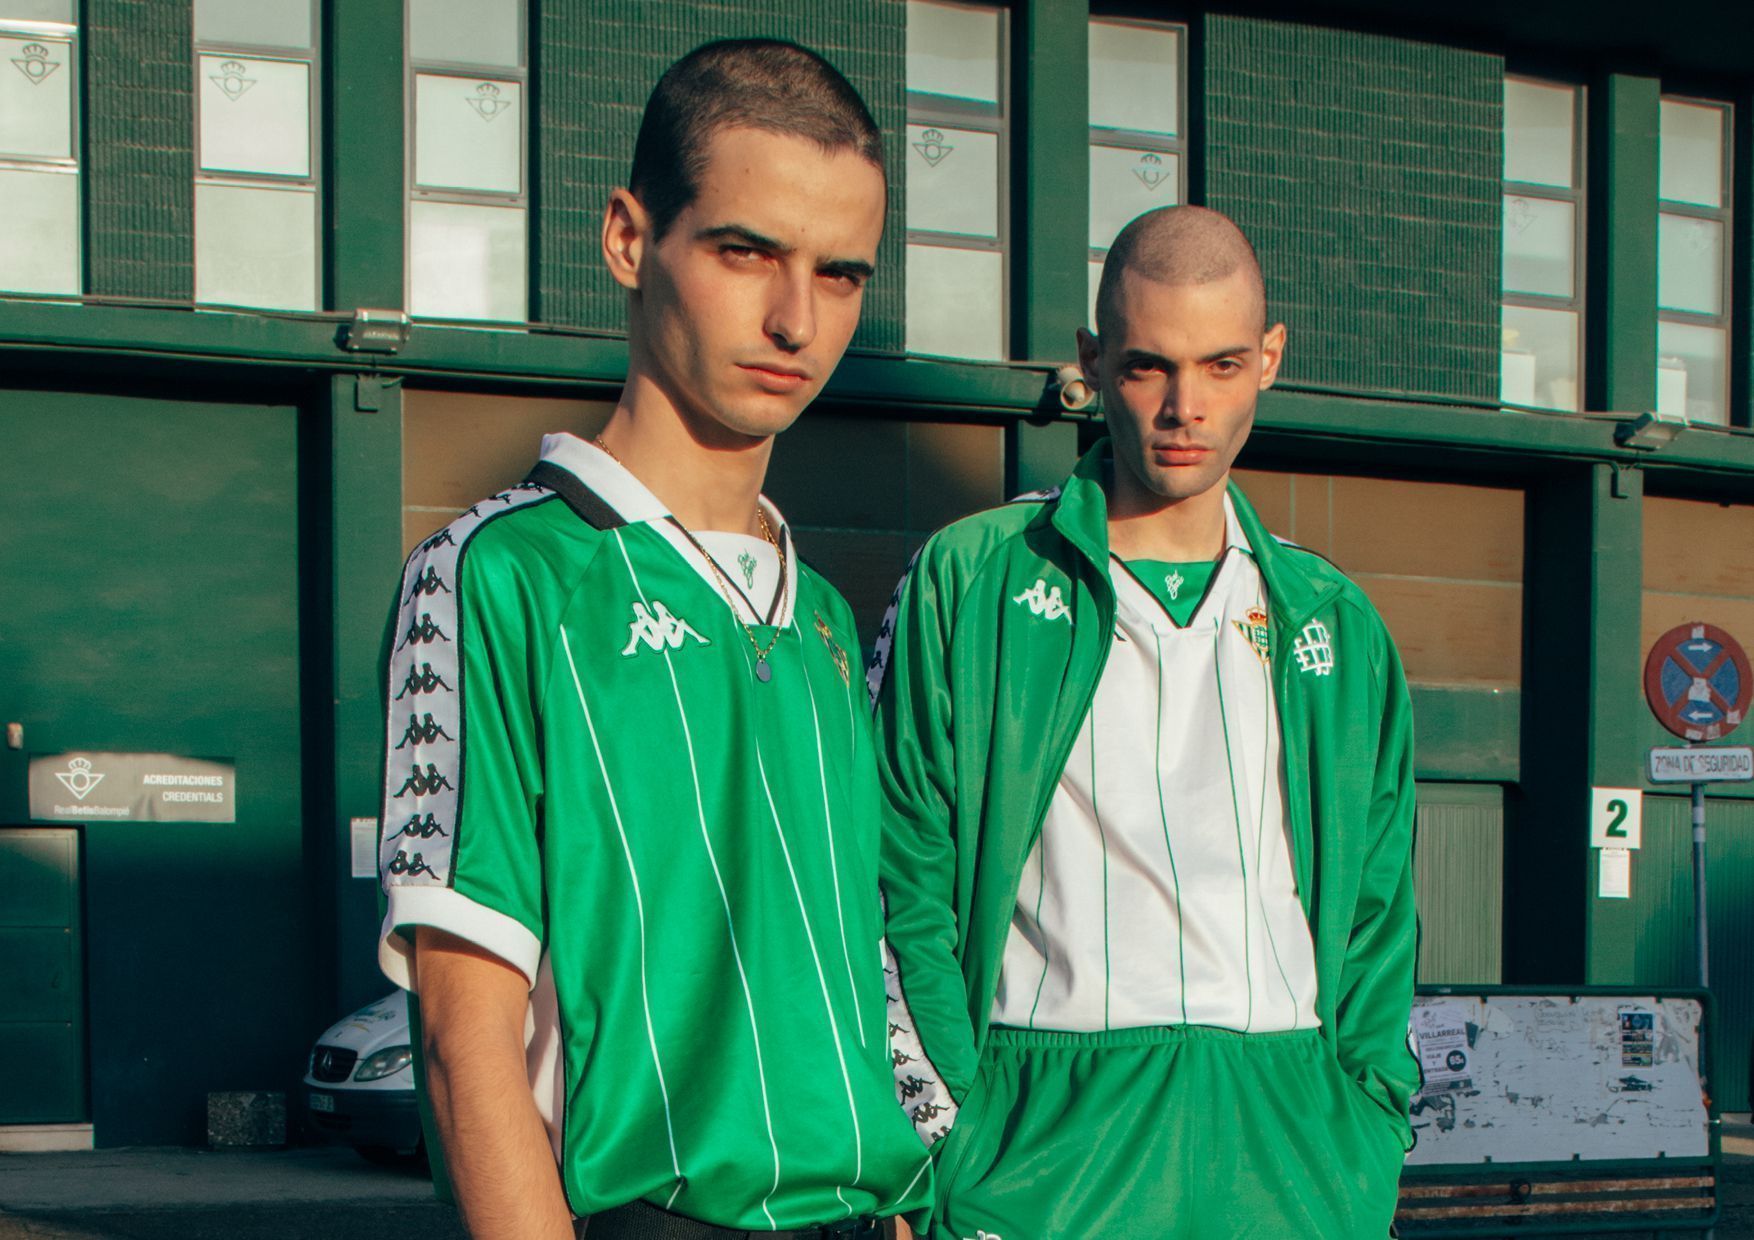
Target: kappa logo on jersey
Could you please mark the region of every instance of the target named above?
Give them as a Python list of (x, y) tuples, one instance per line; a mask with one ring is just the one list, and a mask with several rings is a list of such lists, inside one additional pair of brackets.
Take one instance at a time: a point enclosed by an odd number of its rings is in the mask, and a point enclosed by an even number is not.
[(1327, 676), (1334, 670), (1335, 661), (1329, 632), (1319, 620), (1311, 620), (1303, 629), (1293, 646), (1293, 652), (1297, 660), (1300, 671), (1306, 673), (1312, 672), (1318, 676)]
[(450, 643), (451, 639), (434, 621), (430, 613), (422, 613), (418, 620), (412, 623), (398, 650), (412, 644), (430, 644), (437, 641)]
[(437, 871), (424, 860), (422, 853), (417, 851), (410, 857), (408, 853), (399, 849), (387, 867), (389, 873), (396, 876), (417, 877), (422, 874), (430, 874), (437, 878)]
[(423, 576), (416, 578), (410, 591), (407, 601), (412, 601), (417, 597), (424, 595), (429, 596), (442, 592), (447, 594), (451, 593), (450, 589), (438, 575), (435, 567), (429, 564)]
[(419, 763), (414, 763), (400, 790), (393, 794), (395, 798), (401, 798), (411, 792), (418, 798), (443, 790), (455, 791), (454, 787), (434, 763), (427, 763), (423, 772)]
[(452, 687), (433, 668), (430, 662), (421, 664), (419, 671), (410, 666), (402, 688), (397, 694), (395, 700), (399, 700), (410, 694), (430, 694), (442, 688), (448, 692)]
[(403, 738), (394, 748), (401, 749), (410, 744), (430, 744), (440, 739), (454, 742), (454, 738), (438, 723), (434, 719), (432, 713), (426, 712), (423, 720), (411, 713)]
[(456, 546), (449, 526), (448, 526), (425, 541), (421, 546), (422, 551), (429, 554), (441, 546)]
[(982, 1229), (977, 1231), (975, 1237), (965, 1237), (961, 1240), (1003, 1240), (1003, 1237), (998, 1233), (991, 1233)]
[(1059, 585), (1049, 587), (1044, 579), (1038, 578), (1034, 585), (1013, 598), (1013, 603), (1026, 604), (1034, 615), (1053, 621), (1065, 618), (1070, 625), (1070, 607), (1065, 603)]
[(695, 630), (686, 620), (673, 615), (662, 601), (653, 599), (650, 611), (641, 601), (633, 604), (634, 617), (629, 627), (630, 638), (622, 653), (623, 657), (630, 657), (639, 652), (642, 643), (650, 650), (677, 649), (683, 646), (685, 638), (693, 638), (697, 644), (712, 644)]
[(432, 813), (423, 815), (413, 815), (391, 838), (405, 838), (432, 839), (435, 835), (448, 837), (449, 833), (443, 829)]

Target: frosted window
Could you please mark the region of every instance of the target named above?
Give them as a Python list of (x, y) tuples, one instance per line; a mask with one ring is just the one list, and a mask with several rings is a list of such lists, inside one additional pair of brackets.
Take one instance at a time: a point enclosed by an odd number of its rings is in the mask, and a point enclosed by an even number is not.
[(308, 177), (311, 171), (310, 142), (310, 65), (304, 62), (256, 59), (204, 54), (199, 58), (200, 170), (210, 172), (233, 172)]
[(79, 237), (79, 176), (70, 172), (29, 171), (0, 168), (0, 289), (7, 292), (76, 295), (80, 294)]
[(416, 76), (415, 124), (415, 181), (423, 187), (519, 194), (522, 187), (521, 85), (515, 82), (426, 74)]
[(309, 0), (195, 0), (194, 27), (196, 39), (201, 42), (307, 50), (313, 45), (312, 7)]
[(999, 219), (998, 171), (999, 139), (996, 134), (911, 123), (908, 127), (907, 222), (908, 228), (990, 238), (998, 237)]
[(1177, 205), (1179, 197), (1179, 156), (1171, 153), (1103, 146), (1090, 146), (1089, 198), (1090, 246), (1106, 250), (1124, 226), (1143, 213), (1156, 208)]
[(1541, 309), (1508, 305), (1503, 308), (1503, 348), (1501, 362), (1501, 399), (1508, 404), (1572, 411), (1578, 410), (1578, 316), (1574, 311)]
[(1571, 297), (1575, 290), (1574, 275), (1575, 209), (1570, 202), (1510, 195), (1504, 199), (1503, 286), (1507, 292)]
[(1727, 373), (1727, 333), (1723, 328), (1664, 321), (1658, 321), (1658, 411), (1672, 416), (1683, 416), (1691, 421), (1719, 424), (1727, 423), (1726, 409)]
[(75, 0), (0, 0), (0, 19), (15, 21), (45, 21), (72, 24), (75, 20)]
[(1094, 127), (1143, 131), (1172, 136), (1179, 134), (1180, 66), (1178, 30), (1095, 21), (1089, 26), (1089, 124)]
[(998, 9), (933, 3), (928, 0), (909, 0), (907, 7), (907, 89), (911, 92), (939, 95), (998, 106), (1000, 96), (1000, 13)]
[(527, 319), (527, 246), (524, 208), (417, 201), (410, 203), (410, 313), (428, 317), (514, 321)]
[(1505, 84), (1504, 125), (1505, 180), (1568, 188), (1574, 183), (1575, 133), (1575, 89), (1507, 79)]
[(1664, 309), (1715, 315), (1723, 310), (1723, 269), (1724, 225), (1718, 221), (1664, 213), (1659, 215), (1658, 240), (1659, 268), (1659, 306)]
[(1665, 200), (1713, 207), (1723, 205), (1724, 132), (1725, 110), (1718, 107), (1696, 105), (1666, 99), (1661, 102), (1660, 195)]
[(523, 64), (523, 8), (521, 0), (409, 0), (410, 55), (413, 59), (516, 68)]
[(0, 42), (0, 96), (0, 155), (32, 159), (73, 159), (73, 76), (71, 46), (66, 40), (1, 36)]
[(195, 187), (195, 297), (201, 303), (292, 310), (317, 309), (316, 230), (316, 194), (309, 189), (197, 183)]
[(914, 244), (907, 247), (906, 264), (907, 292), (906, 347), (909, 352), (959, 358), (997, 360), (1004, 356), (1003, 255), (996, 251), (979, 251)]

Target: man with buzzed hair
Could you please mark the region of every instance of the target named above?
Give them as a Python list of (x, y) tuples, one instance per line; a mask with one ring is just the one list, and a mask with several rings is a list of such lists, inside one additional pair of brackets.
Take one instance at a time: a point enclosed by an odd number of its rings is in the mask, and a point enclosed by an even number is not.
[(926, 1137), (941, 1137), (936, 1213), (914, 1220), (935, 1240), (1374, 1238), (1389, 1234), (1418, 1068), (1405, 1046), (1416, 944), (1411, 874), (1413, 778), (1409, 700), (1396, 648), (1365, 595), (1324, 559), (1272, 537), (1229, 475), (1285, 350), (1284, 325), (1267, 326), (1261, 273), (1247, 238), (1219, 212), (1184, 206), (1153, 212), (1130, 223), (1110, 251), (1099, 288), (1097, 335), (1078, 333), (1080, 365), (1101, 396), (1111, 436), (1087, 454), (1063, 486), (954, 523), (929, 538), (891, 603), (871, 671), (887, 814), (882, 872), (896, 973), (899, 1068)]
[[(879, 800), (870, 723), (848, 654), (859, 647), (850, 608), (800, 557), (782, 515), (760, 492), (774, 442), (829, 380), (855, 329), (883, 227), (887, 190), (880, 133), (854, 88), (819, 55), (792, 44), (758, 39), (708, 43), (668, 68), (647, 102), (627, 188), (610, 193), (600, 234), (604, 261), (626, 298), (629, 374), (613, 413), (593, 440), (550, 434), (528, 480), (475, 506), (415, 551), (405, 572), (388, 683), (413, 699), (391, 705), (382, 861), (386, 902), (379, 957), (386, 974), (419, 995), (428, 1093), (462, 1218), (475, 1240), (604, 1240), (740, 1240), (753, 1232), (813, 1240), (877, 1237), (884, 1218), (930, 1199), (930, 1161), (894, 1096), (880, 955)], [(418, 840), (396, 828), (420, 815)]]

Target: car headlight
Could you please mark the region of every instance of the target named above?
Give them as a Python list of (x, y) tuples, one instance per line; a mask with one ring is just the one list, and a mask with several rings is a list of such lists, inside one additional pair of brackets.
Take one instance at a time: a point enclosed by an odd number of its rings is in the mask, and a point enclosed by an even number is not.
[(390, 1076), (409, 1066), (412, 1061), (412, 1049), (410, 1045), (401, 1045), (382, 1049), (366, 1058), (354, 1073), (354, 1080), (361, 1082), (369, 1082)]

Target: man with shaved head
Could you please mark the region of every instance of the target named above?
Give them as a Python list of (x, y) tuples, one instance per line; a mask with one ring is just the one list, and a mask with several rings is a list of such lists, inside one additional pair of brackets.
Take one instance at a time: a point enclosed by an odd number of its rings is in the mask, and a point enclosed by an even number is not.
[(1101, 397), (1109, 432), (1060, 487), (954, 523), (928, 540), (895, 595), (872, 669), (886, 810), (884, 865), (897, 1081), (940, 1159), (937, 1206), (916, 1225), (934, 1240), (1351, 1238), (1388, 1235), (1418, 1069), (1406, 1046), (1416, 943), (1411, 872), (1413, 781), (1409, 700), (1396, 648), (1364, 593), (1324, 559), (1273, 538), (1230, 476), (1285, 351), (1285, 326), (1269, 323), (1260, 266), (1243, 232), (1219, 212), (1182, 206), (1140, 216), (1115, 241), (1102, 272), (1095, 334), (1079, 332), (1079, 362)]

